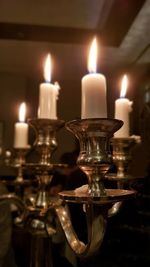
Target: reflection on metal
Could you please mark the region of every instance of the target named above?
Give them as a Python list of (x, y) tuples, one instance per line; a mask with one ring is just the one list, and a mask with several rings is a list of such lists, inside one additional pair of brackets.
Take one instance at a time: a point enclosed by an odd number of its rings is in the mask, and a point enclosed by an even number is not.
[[(106, 175), (105, 178), (109, 180), (116, 181), (117, 183), (117, 188), (121, 189), (122, 188), (124, 187), (124, 183), (134, 179), (135, 178), (128, 174), (128, 172), (127, 168), (131, 160), (132, 160), (131, 155), (131, 150), (135, 145), (141, 141), (140, 136), (130, 136), (132, 137), (124, 138), (112, 138), (111, 140), (113, 151), (113, 160), (117, 167), (117, 174), (111, 174), (111, 173)], [(117, 214), (120, 210), (122, 206), (122, 202), (116, 202), (109, 210), (108, 212), (108, 216), (111, 217)]]
[(105, 189), (102, 181), (111, 164), (111, 156), (109, 146), (109, 139), (113, 136), (114, 132), (118, 130), (123, 124), (122, 121), (117, 120), (113, 119), (87, 119), (81, 120), (72, 121), (66, 124), (67, 129), (71, 131), (79, 139), (80, 145), (80, 153), (78, 158), (77, 163), (82, 170), (86, 173), (88, 177), (89, 189), (91, 196), (98, 196), (98, 197), (106, 195)]
[(60, 222), (63, 229), (68, 242), (75, 253), (79, 256), (89, 256), (95, 252), (99, 247), (103, 239), (105, 231), (106, 225), (106, 211), (96, 206), (91, 203), (89, 203), (86, 207), (87, 220), (88, 236), (88, 241), (87, 245), (80, 241), (77, 236), (73, 229), (70, 218), (68, 212), (66, 208), (62, 206), (56, 207), (55, 210)]
[[(78, 159), (78, 164), (83, 171), (88, 175), (88, 191), (83, 193), (74, 191), (68, 191), (60, 193), (59, 197), (53, 199), (49, 197), (48, 187), (51, 182), (54, 170), (58, 168), (64, 168), (64, 165), (50, 163), (51, 155), (57, 146), (56, 135), (57, 130), (65, 124), (60, 120), (34, 119), (29, 121), (36, 131), (37, 136), (35, 146), (40, 155), (40, 159), (38, 163), (33, 163), (25, 164), (26, 167), (33, 171), (37, 179), (39, 187), (37, 194), (34, 198), (31, 196), (25, 201), (13, 195), (5, 195), (0, 197), (0, 201), (8, 200), (16, 203), (17, 207), (22, 211), (20, 222), (23, 222), (25, 227), (32, 233), (31, 260), (30, 267), (52, 267), (51, 246), (51, 239), (58, 231), (54, 222), (55, 217), (59, 220), (65, 235), (73, 251), (79, 256), (87, 257), (93, 254), (99, 248), (104, 236), (109, 209), (114, 203), (128, 199), (134, 196), (134, 191), (118, 189), (105, 189), (103, 183), (104, 176), (109, 168), (111, 161), (111, 156), (109, 150), (109, 139), (114, 135), (112, 134), (124, 124), (120, 121), (111, 119), (89, 119), (73, 121), (66, 124), (67, 129), (74, 133), (79, 140), (80, 144), (80, 153)], [(73, 228), (69, 213), (67, 209), (64, 205), (65, 202), (71, 202), (84, 204), (87, 217), (87, 224), (88, 240), (86, 245), (79, 240)], [(47, 244), (47, 249), (44, 251), (45, 244)], [(44, 254), (45, 260), (42, 260)]]
[(114, 163), (116, 163), (118, 171), (117, 172), (116, 178), (123, 178), (123, 179), (127, 178), (127, 179), (131, 177), (131, 176), (127, 174), (127, 169), (128, 165), (131, 160), (131, 150), (136, 144), (140, 142), (140, 137), (138, 136), (132, 136), (128, 138), (112, 138), (111, 143), (112, 141), (113, 153), (113, 159)]
[(26, 147), (28, 148), (15, 148), (15, 159), (13, 164), (13, 168), (14, 167), (18, 169), (18, 174), (15, 180), (15, 182), (19, 184), (20, 183), (22, 184), (24, 182), (23, 173), (23, 165), (25, 165), (26, 159), (25, 161), (25, 157), (30, 148), (31, 147)]

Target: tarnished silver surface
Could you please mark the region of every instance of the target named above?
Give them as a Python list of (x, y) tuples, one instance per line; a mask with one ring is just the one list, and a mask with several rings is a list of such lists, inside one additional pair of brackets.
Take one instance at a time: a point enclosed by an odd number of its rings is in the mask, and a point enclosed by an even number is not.
[(43, 119), (39, 119), (35, 118), (36, 119), (29, 119), (28, 122), (34, 129), (36, 133), (36, 139), (34, 144), (41, 158), (40, 159), (40, 164), (44, 164), (45, 165), (50, 163), (50, 159), (51, 155), (53, 152), (57, 147), (58, 146), (56, 138), (56, 133), (60, 128), (64, 126), (64, 121), (60, 120)]
[(66, 128), (74, 134), (78, 139), (80, 143), (80, 153), (78, 158), (77, 163), (82, 170), (86, 173), (88, 177), (89, 187), (89, 191), (92, 196), (105, 196), (106, 194), (104, 186), (102, 181), (106, 172), (107, 172), (111, 163), (111, 157), (109, 139), (113, 136), (114, 132), (118, 130), (123, 124), (123, 122), (119, 120), (111, 119), (85, 119), (81, 120), (76, 120), (66, 123)]
[(87, 204), (86, 206), (87, 222), (88, 240), (87, 244), (85, 244), (79, 240), (72, 226), (68, 211), (64, 206), (59, 206), (55, 208), (56, 213), (63, 229), (68, 242), (72, 249), (78, 256), (87, 257), (91, 255), (97, 251), (100, 246), (103, 239), (106, 227), (106, 210), (101, 209), (96, 207), (96, 206), (89, 202), (88, 206)]

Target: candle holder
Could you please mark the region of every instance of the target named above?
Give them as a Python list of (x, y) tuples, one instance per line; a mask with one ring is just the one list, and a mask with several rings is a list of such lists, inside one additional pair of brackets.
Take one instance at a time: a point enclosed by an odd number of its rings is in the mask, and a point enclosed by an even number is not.
[(88, 241), (86, 245), (78, 239), (72, 228), (72, 225), (66, 209), (62, 206), (55, 207), (56, 212), (67, 239), (71, 247), (78, 256), (88, 257), (96, 251), (100, 245), (104, 237), (109, 209), (113, 203), (127, 199), (131, 197), (135, 194), (133, 191), (117, 189), (105, 189), (103, 184), (104, 176), (108, 170), (111, 163), (111, 157), (109, 147), (109, 140), (112, 136), (114, 132), (118, 130), (122, 126), (122, 122), (118, 120), (104, 119), (86, 119), (73, 121), (66, 124), (66, 128), (74, 134), (79, 139), (80, 145), (80, 153), (77, 162), (80, 168), (87, 174), (88, 180), (88, 186), (86, 191), (79, 190), (71, 191), (66, 191), (59, 193), (60, 196), (63, 201), (68, 202), (80, 203), (84, 204), (87, 217)]
[(28, 120), (28, 122), (33, 128), (36, 134), (36, 138), (34, 144), (34, 146), (38, 153), (40, 157), (39, 162), (34, 164), (35, 163), (27, 164), (27, 167), (31, 169), (31, 170), (36, 176), (38, 181), (39, 187), (36, 198), (35, 206), (39, 208), (48, 208), (49, 204), (49, 199), (48, 195), (47, 188), (51, 182), (53, 175), (53, 173), (56, 168), (63, 167), (61, 164), (52, 164), (50, 161), (52, 154), (58, 146), (56, 138), (56, 133), (60, 128), (64, 126), (64, 121), (60, 120), (42, 119), (35, 119), (37, 118)]
[[(90, 119), (71, 121), (66, 124), (67, 129), (73, 133), (79, 139), (80, 145), (80, 153), (77, 162), (79, 166), (88, 176), (88, 189), (86, 192), (68, 191), (60, 192), (59, 197), (52, 200), (48, 195), (47, 186), (52, 178), (53, 169), (60, 167), (61, 168), (64, 166), (50, 163), (50, 159), (52, 152), (57, 148), (56, 135), (56, 131), (63, 126), (63, 122), (61, 121), (44, 120), (40, 119), (29, 120), (32, 125), (37, 132), (37, 138), (35, 142), (35, 146), (41, 155), (39, 163), (26, 164), (27, 167), (32, 169), (36, 176), (39, 182), (39, 189), (36, 198), (31, 202), (29, 198), (28, 204), (24, 204), (25, 212), (25, 216), (21, 216), (24, 223), (33, 234), (33, 240), (31, 250), (31, 267), (52, 267), (52, 261), (50, 257), (47, 256), (51, 254), (51, 246), (49, 246), (49, 254), (45, 257), (47, 261), (41, 262), (42, 254), (34, 251), (42, 251), (44, 254), (44, 242), (48, 240), (50, 245), (51, 238), (58, 230), (52, 222), (56, 214), (61, 225), (68, 242), (72, 249), (78, 256), (87, 257), (93, 254), (99, 247), (103, 239), (106, 227), (109, 208), (116, 202), (125, 200), (133, 197), (135, 192), (130, 190), (114, 189), (105, 189), (103, 182), (104, 176), (108, 169), (111, 163), (111, 157), (109, 149), (109, 140), (112, 136), (114, 132), (121, 128), (122, 122), (118, 120), (104, 119)], [(84, 204), (87, 217), (87, 226), (88, 242), (85, 244), (79, 240), (72, 226), (70, 215), (66, 206), (66, 202), (71, 202)], [(13, 196), (8, 195), (0, 199), (3, 199), (14, 200)], [(20, 205), (20, 199), (17, 204)]]
[(127, 168), (132, 159), (131, 156), (131, 151), (134, 146), (141, 141), (140, 136), (130, 136), (132, 137), (124, 138), (112, 138), (111, 141), (112, 146), (113, 150), (113, 160), (117, 167), (117, 174), (111, 174), (107, 176), (108, 178), (117, 179), (117, 181), (123, 181), (124, 178), (126, 180), (134, 178), (128, 173), (128, 172)]
[[(118, 138), (116, 137), (111, 139), (111, 142), (113, 150), (112, 155), (113, 153), (113, 160), (117, 167), (117, 173), (115, 174), (111, 174), (111, 173), (106, 175), (105, 178), (109, 180), (116, 181), (117, 183), (117, 188), (119, 189), (123, 189), (125, 183), (130, 181), (131, 180), (136, 178), (129, 174), (128, 173), (128, 166), (132, 159), (131, 155), (131, 151), (135, 145), (141, 141), (140, 136), (130, 136), (132, 137), (124, 138)], [(120, 209), (122, 206), (122, 202), (117, 202), (110, 208), (109, 213), (109, 217), (116, 215), (120, 210)]]
[(50, 159), (52, 154), (58, 146), (56, 138), (56, 131), (57, 131), (64, 125), (64, 121), (60, 120), (44, 119), (35, 119), (37, 118), (28, 120), (28, 122), (34, 129), (36, 133), (36, 139), (34, 145), (40, 156), (39, 164), (42, 165), (46, 165), (46, 166), (50, 164)]
[(113, 133), (119, 129), (123, 125), (122, 121), (117, 120), (105, 119), (86, 119), (84, 120), (79, 120), (70, 122), (66, 124), (67, 129), (73, 133), (79, 139), (80, 145), (80, 153), (78, 158), (77, 163), (83, 172), (85, 172), (88, 178), (89, 190), (89, 195), (94, 196), (100, 197), (107, 195), (103, 183), (104, 177), (108, 170), (112, 162), (110, 149), (109, 140), (113, 135)]
[(26, 159), (25, 158), (30, 148), (30, 146), (23, 148), (14, 148), (15, 155), (14, 164), (13, 162), (13, 167), (17, 168), (18, 169), (18, 173), (16, 178), (15, 181), (15, 182), (19, 184), (19, 183), (22, 184), (24, 183), (23, 172), (23, 166), (25, 165), (26, 161)]

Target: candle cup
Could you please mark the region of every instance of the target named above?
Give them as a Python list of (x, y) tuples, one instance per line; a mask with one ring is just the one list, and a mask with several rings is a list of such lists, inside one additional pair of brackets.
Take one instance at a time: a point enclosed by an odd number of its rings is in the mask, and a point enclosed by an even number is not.
[[(113, 160), (117, 167), (117, 174), (112, 176), (113, 177), (119, 180), (120, 179), (128, 179), (132, 178), (131, 175), (128, 174), (128, 172), (127, 168), (132, 159), (131, 156), (131, 151), (134, 146), (141, 141), (139, 136), (133, 136), (126, 138), (112, 138), (111, 143), (112, 143), (113, 153)], [(111, 177), (111, 175), (109, 176)]]
[(82, 120), (72, 121), (66, 124), (67, 129), (73, 133), (79, 139), (80, 145), (80, 153), (78, 158), (77, 163), (81, 169), (85, 172), (88, 178), (89, 190), (89, 194), (92, 196), (105, 196), (106, 194), (105, 189), (103, 183), (104, 176), (108, 170), (110, 166), (111, 162), (111, 156), (109, 148), (109, 140), (113, 135), (113, 133), (121, 127), (123, 123), (121, 121), (113, 119), (86, 119)]
[(49, 165), (50, 163), (50, 159), (52, 154), (56, 149), (58, 145), (57, 143), (56, 136), (56, 132), (64, 125), (64, 121), (60, 120), (42, 119), (29, 119), (28, 121), (35, 131), (36, 135), (36, 139), (34, 145), (35, 148), (38, 152), (40, 156), (39, 164), (44, 165)]
[(41, 208), (48, 209), (49, 205), (49, 198), (47, 188), (51, 182), (55, 166), (50, 161), (52, 154), (58, 146), (56, 138), (56, 132), (64, 125), (64, 121), (60, 120), (40, 119), (34, 118), (36, 119), (32, 119), (28, 120), (29, 123), (33, 128), (36, 134), (36, 139), (34, 143), (34, 146), (40, 156), (39, 162), (34, 164), (35, 163), (26, 165), (33, 171), (37, 178), (39, 185), (39, 189), (36, 197), (35, 206), (37, 208)]

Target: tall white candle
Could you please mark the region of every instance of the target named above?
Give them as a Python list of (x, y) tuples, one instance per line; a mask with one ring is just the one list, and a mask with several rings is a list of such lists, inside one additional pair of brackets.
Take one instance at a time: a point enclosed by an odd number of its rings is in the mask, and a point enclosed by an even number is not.
[(106, 79), (104, 75), (97, 73), (96, 72), (96, 67), (97, 49), (96, 38), (95, 38), (92, 43), (92, 44), (89, 55), (88, 67), (90, 74), (85, 75), (82, 79), (82, 94), (81, 113), (81, 117), (82, 119), (91, 118), (106, 118), (107, 116), (106, 94)]
[(57, 105), (58, 91), (58, 87), (50, 82), (51, 82), (51, 57), (49, 53), (48, 55), (45, 64), (44, 73), (45, 83), (40, 84), (39, 103), (38, 117), (41, 118), (53, 119), (57, 119)]
[(132, 102), (128, 100), (130, 99), (125, 98), (127, 87), (128, 80), (126, 75), (125, 74), (122, 80), (122, 84), (120, 98), (115, 101), (115, 119), (119, 119), (123, 121), (124, 123), (120, 130), (119, 130), (115, 133), (115, 137), (122, 138), (124, 138), (129, 137), (130, 133), (129, 120), (129, 113), (130, 113), (132, 109), (131, 108)]
[(19, 114), (19, 120), (20, 122), (15, 123), (14, 128), (14, 148), (27, 148), (28, 146), (28, 124), (24, 122), (25, 120), (26, 107), (25, 103), (23, 103), (20, 105)]

